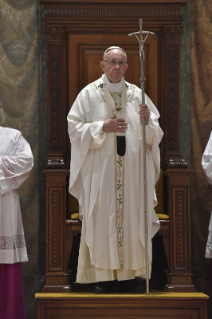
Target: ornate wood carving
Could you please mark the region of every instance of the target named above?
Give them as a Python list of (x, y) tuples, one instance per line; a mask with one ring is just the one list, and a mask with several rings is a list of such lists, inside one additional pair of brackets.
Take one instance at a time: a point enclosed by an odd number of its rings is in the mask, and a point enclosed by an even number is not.
[(46, 37), (47, 41), (54, 40), (62, 40), (62, 37), (64, 32), (64, 28), (60, 26), (48, 26), (50, 27), (45, 26), (44, 31), (44, 33)]
[(49, 189), (49, 193), (50, 207), (52, 207), (52, 210), (50, 218), (48, 222), (49, 222), (49, 228), (51, 241), (50, 246), (51, 244), (51, 253), (49, 261), (49, 265), (48, 269), (51, 271), (53, 269), (62, 270), (63, 266), (63, 255), (61, 249), (63, 244), (62, 240), (63, 234), (62, 236), (63, 226), (63, 221), (60, 216), (61, 216), (61, 213), (62, 209), (61, 205), (63, 205), (61, 196), (63, 195), (61, 187), (59, 188), (52, 187), (50, 188)]
[(178, 63), (177, 63), (179, 59), (179, 48), (177, 45), (169, 44), (167, 45), (168, 59), (168, 72), (167, 91), (168, 106), (167, 114), (168, 130), (170, 133), (168, 137), (168, 150), (178, 150), (178, 146), (179, 142), (178, 133), (177, 134), (178, 130), (178, 116), (179, 98), (175, 95), (179, 95), (176, 88), (178, 87), (178, 76), (179, 71), (178, 67), (179, 67)]
[(66, 231), (65, 223), (66, 215), (66, 180), (68, 173), (66, 170), (61, 170), (56, 169), (52, 170), (49, 169), (44, 172), (46, 179), (46, 282), (43, 290), (48, 291), (53, 283), (57, 285), (62, 290), (68, 287), (70, 291), (69, 282), (69, 278), (66, 272), (66, 257), (65, 253), (66, 249), (65, 245)]
[(179, 43), (182, 32), (183, 32), (182, 27), (181, 28), (171, 27), (169, 28), (167, 28), (163, 29), (163, 32), (165, 36), (165, 41), (168, 42), (172, 42), (177, 43), (175, 42)]
[(50, 190), (51, 194), (50, 198), (51, 202), (50, 204), (52, 208), (51, 225), (52, 236), (51, 241), (52, 248), (51, 261), (51, 266), (49, 267), (60, 269), (62, 268), (62, 261), (61, 248), (60, 250), (61, 244), (61, 233), (62, 229), (61, 220), (59, 220), (60, 213), (61, 209), (61, 189), (54, 189), (54, 188)]
[[(182, 14), (180, 2), (185, 4), (185, 1), (181, 1), (177, 4), (172, 2), (173, 3), (164, 3), (161, 6), (161, 1), (154, 1), (157, 3), (142, 3), (142, 1), (134, 1), (130, 3), (118, 3), (115, 1), (109, 3), (97, 2), (93, 3), (85, 1), (81, 4), (79, 0), (77, 3), (72, 2), (71, 4), (67, 2), (67, 3), (56, 2), (48, 3), (48, 1), (41, 1), (45, 6), (45, 16), (47, 19), (51, 17), (61, 18), (84, 19), (110, 20), (114, 21), (114, 19), (123, 19), (131, 20), (135, 18), (138, 19), (141, 17), (144, 19), (166, 19), (170, 20), (174, 18), (178, 19), (182, 18)], [(69, 21), (70, 24), (74, 22)]]
[(176, 216), (176, 221), (178, 225), (178, 229), (177, 227), (175, 242), (176, 240), (175, 246), (176, 244), (176, 254), (177, 256), (175, 265), (176, 269), (182, 269), (180, 268), (188, 269), (188, 263), (185, 261), (188, 261), (188, 258), (186, 258), (185, 243), (186, 242), (185, 225), (184, 217), (185, 213), (185, 209), (184, 205), (185, 199), (185, 190), (176, 190), (175, 194), (176, 200), (175, 198)]
[(167, 179), (168, 201), (168, 213), (170, 217), (170, 257), (169, 262), (168, 282), (166, 288), (167, 291), (190, 291), (195, 291), (195, 288), (192, 284), (192, 278), (190, 260), (190, 229), (189, 225), (190, 217), (190, 209), (189, 202), (190, 198), (189, 193), (190, 180), (191, 171), (187, 169), (170, 169), (170, 170), (163, 172)]
[(49, 135), (50, 141), (50, 146), (52, 151), (59, 151), (60, 149), (60, 137), (61, 135), (60, 128), (60, 84), (61, 86), (60, 79), (60, 52), (61, 46), (59, 45), (53, 44), (49, 44), (48, 48), (49, 50), (50, 75), (50, 81), (49, 86), (50, 90), (49, 94), (50, 106), (50, 137)]
[(44, 33), (47, 39), (48, 61), (48, 98), (48, 151), (48, 155), (47, 159), (51, 159), (56, 157), (63, 158), (63, 150), (62, 152), (63, 145), (64, 133), (61, 128), (63, 125), (63, 119), (61, 122), (61, 115), (64, 114), (60, 111), (63, 109), (62, 104), (64, 91), (64, 87), (60, 85), (63, 75), (62, 61), (61, 59), (63, 56), (63, 43), (64, 27), (62, 26), (53, 25), (49, 26), (44, 26)]
[(166, 142), (165, 149), (166, 150), (164, 156), (165, 161), (170, 158), (180, 157), (179, 148), (179, 87), (180, 53), (180, 36), (182, 33), (182, 27), (178, 28), (173, 27), (169, 28), (164, 28), (163, 32), (165, 40), (166, 60), (166, 65), (167, 75), (166, 73), (167, 83), (165, 97), (167, 102), (166, 105), (166, 127), (165, 131), (170, 133), (165, 138)]

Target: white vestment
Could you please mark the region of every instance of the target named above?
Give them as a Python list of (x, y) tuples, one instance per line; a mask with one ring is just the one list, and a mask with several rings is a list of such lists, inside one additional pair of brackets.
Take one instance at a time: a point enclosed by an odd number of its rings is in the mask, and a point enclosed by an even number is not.
[(31, 149), (27, 141), (23, 137), (19, 131), (9, 128), (4, 128), (0, 126), (0, 264), (11, 264), (19, 262), (24, 262), (28, 260), (25, 241), (20, 208), (18, 192), (18, 189), (22, 183), (26, 180), (29, 175), (34, 163)]
[[(211, 131), (210, 137), (204, 152), (202, 158), (202, 166), (207, 180), (212, 186), (212, 133)], [(210, 223), (209, 221), (208, 239), (206, 244), (206, 248), (205, 257), (208, 258), (212, 258), (212, 213), (211, 211)]]
[[(138, 276), (145, 278), (145, 226), (143, 188), (143, 168), (142, 127), (139, 114), (139, 104), (141, 104), (141, 90), (134, 85), (125, 82), (123, 77), (120, 83), (114, 84), (110, 83), (104, 74), (100, 79), (86, 86), (78, 95), (68, 115), (68, 128), (71, 144), (71, 160), (69, 192), (78, 199), (82, 221), (82, 229), (77, 276), (77, 282), (84, 283), (112, 280), (116, 279), (121, 280), (132, 279)], [(159, 112), (146, 94), (146, 103), (151, 111), (149, 122), (146, 126), (146, 137), (147, 149), (146, 153), (147, 185), (147, 199), (149, 247), (149, 266), (151, 270), (151, 239), (159, 228), (159, 221), (153, 208), (157, 203), (154, 186), (159, 176), (160, 166), (160, 159), (159, 146), (163, 133), (158, 122)], [(115, 112), (118, 118), (124, 118), (129, 125), (125, 134), (126, 140), (126, 152), (123, 158), (117, 158), (116, 145), (116, 133), (104, 133), (102, 129), (104, 121), (112, 117)], [(121, 97), (121, 101), (115, 103), (111, 96), (112, 92), (118, 92)], [(120, 103), (124, 106), (120, 111), (116, 111), (116, 106)]]

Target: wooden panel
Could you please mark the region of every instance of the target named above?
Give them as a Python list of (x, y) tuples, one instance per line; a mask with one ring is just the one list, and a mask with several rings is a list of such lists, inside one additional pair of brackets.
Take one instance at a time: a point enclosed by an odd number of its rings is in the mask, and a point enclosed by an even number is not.
[(46, 282), (43, 290), (48, 291), (49, 285), (53, 284), (57, 292), (57, 286), (62, 286), (61, 290), (63, 290), (65, 286), (69, 287), (68, 285), (69, 281), (69, 277), (66, 273), (67, 265), (65, 251), (66, 253), (66, 227), (65, 223), (66, 215), (66, 180), (68, 173), (66, 170), (49, 169), (49, 170), (44, 171), (46, 178), (46, 275)]
[[(70, 104), (71, 106), (80, 90), (90, 83), (99, 78), (102, 74), (102, 70), (99, 64), (102, 60), (103, 53), (108, 46), (116, 45), (121, 47), (126, 51), (128, 58), (129, 69), (127, 70), (125, 78), (128, 82), (133, 83), (140, 87), (139, 77), (140, 79), (140, 63), (138, 53), (138, 42), (136, 38), (130, 36), (130, 39), (127, 34), (125, 35), (112, 35), (108, 36), (104, 35), (69, 35), (69, 67), (70, 89)], [(146, 81), (145, 90), (152, 100), (155, 105), (157, 105), (157, 37), (155, 35), (148, 37), (145, 43), (145, 71)]]
[(62, 271), (64, 267), (63, 262), (63, 234), (62, 236), (60, 235), (64, 233), (63, 212), (64, 208), (63, 207), (63, 201), (62, 197), (63, 195), (63, 191), (62, 187), (50, 187), (49, 190), (49, 207), (51, 207), (52, 208), (51, 213), (49, 216), (50, 217), (48, 221), (49, 233), (49, 238), (55, 239), (50, 242), (51, 248), (51, 252), (49, 255), (49, 260), (48, 271), (52, 271), (53, 270), (58, 271)]
[(174, 270), (188, 270), (190, 266), (189, 264), (188, 251), (188, 247), (185, 243), (189, 241), (187, 228), (188, 229), (187, 213), (188, 211), (188, 204), (186, 199), (188, 198), (188, 187), (172, 187), (173, 197), (173, 201), (174, 205), (172, 215), (173, 221), (173, 225), (178, 225), (178, 227), (173, 227), (173, 237), (174, 239), (173, 244), (173, 248), (175, 252), (172, 262)]
[(38, 306), (38, 319), (85, 319), (89, 318), (102, 319), (130, 319), (134, 318), (151, 319), (207, 319), (207, 302), (208, 296), (200, 293), (196, 294), (173, 294), (169, 293), (165, 294), (154, 294), (137, 296), (133, 295), (115, 294), (98, 296), (92, 293), (86, 294), (79, 294), (73, 293), (71, 294), (58, 294), (58, 298), (55, 294), (47, 294), (47, 297), (43, 297), (44, 294), (36, 294)]
[[(92, 82), (98, 79), (102, 74), (102, 68), (100, 67), (100, 63), (103, 59), (103, 54), (102, 49), (98, 50), (87, 50), (85, 49), (83, 53), (82, 70), (86, 71), (85, 72), (84, 77), (80, 83), (83, 89), (87, 84)], [(137, 48), (133, 50), (128, 48), (127, 53), (129, 69), (125, 72), (125, 80), (131, 83), (133, 83), (140, 87), (140, 81), (139, 83), (140, 73), (140, 62), (138, 52), (138, 45)], [(148, 85), (149, 81), (148, 72), (148, 61), (149, 63), (148, 54), (148, 46), (149, 45), (145, 44), (145, 58), (146, 56), (144, 68), (147, 81), (145, 87), (147, 93), (148, 91)], [(105, 44), (105, 50), (107, 47)], [(156, 84), (155, 86), (156, 90), (157, 88)]]
[(170, 218), (170, 253), (168, 279), (166, 290), (175, 291), (195, 291), (195, 288), (192, 283), (192, 279), (190, 259), (190, 208), (189, 204), (190, 198), (189, 191), (191, 170), (185, 169), (171, 169), (164, 172), (164, 174), (167, 178), (168, 202), (168, 211)]

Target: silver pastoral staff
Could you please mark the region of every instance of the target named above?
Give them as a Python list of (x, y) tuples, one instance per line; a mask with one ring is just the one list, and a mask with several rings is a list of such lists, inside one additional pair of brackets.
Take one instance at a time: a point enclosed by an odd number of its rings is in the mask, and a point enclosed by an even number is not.
[[(143, 165), (144, 187), (144, 204), (145, 226), (145, 246), (146, 268), (146, 294), (149, 294), (149, 267), (148, 246), (148, 224), (147, 203), (147, 188), (146, 167), (146, 141), (145, 122), (145, 118), (142, 118), (143, 140)], [(149, 31), (143, 31), (142, 28), (142, 19), (139, 19), (139, 23), (140, 31), (132, 33), (131, 33), (127, 36), (130, 36), (135, 35), (139, 42), (139, 55), (141, 66), (141, 75), (140, 79), (142, 96), (142, 104), (146, 104), (145, 103), (144, 87), (146, 79), (144, 73), (144, 60), (145, 56), (144, 49), (144, 43), (148, 36), (150, 34), (154, 35), (154, 33)], [(146, 36), (143, 40), (143, 35), (147, 35)], [(140, 35), (140, 40), (137, 35), (137, 34)]]

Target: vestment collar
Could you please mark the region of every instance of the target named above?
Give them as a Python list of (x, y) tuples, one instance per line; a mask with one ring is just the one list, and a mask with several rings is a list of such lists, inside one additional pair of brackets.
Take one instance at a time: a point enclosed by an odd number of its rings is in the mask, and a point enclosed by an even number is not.
[[(104, 83), (102, 76), (101, 78), (92, 83), (91, 84), (96, 94), (99, 101), (99, 102), (103, 102), (104, 101), (111, 107), (114, 112), (115, 110), (115, 103), (107, 87), (106, 83)], [(116, 93), (121, 93), (122, 108), (126, 106), (126, 102), (131, 101), (134, 93), (135, 86), (129, 84), (122, 78), (123, 80), (122, 90)]]
[(117, 83), (111, 83), (108, 79), (105, 73), (102, 76), (103, 83), (105, 83), (107, 88), (110, 93), (121, 93), (124, 85), (125, 84), (124, 77), (122, 77), (120, 81)]

